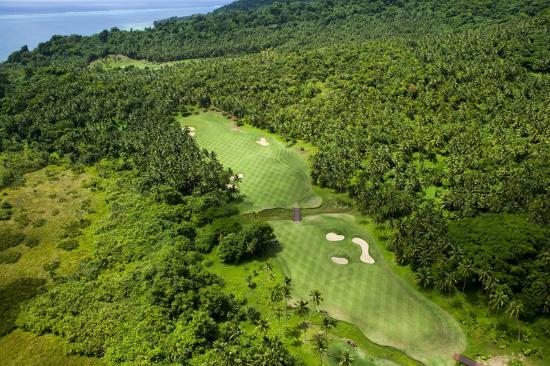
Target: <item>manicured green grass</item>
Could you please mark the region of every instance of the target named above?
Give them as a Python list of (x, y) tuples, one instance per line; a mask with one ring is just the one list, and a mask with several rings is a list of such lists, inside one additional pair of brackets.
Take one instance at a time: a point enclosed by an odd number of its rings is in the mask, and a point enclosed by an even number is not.
[[(313, 351), (311, 340), (314, 334), (322, 332), (319, 326), (321, 316), (317, 313), (310, 314), (307, 318), (311, 325), (307, 332), (307, 340), (304, 346), (303, 337), (300, 333), (290, 336), (288, 330), (295, 329), (303, 319), (295, 314), (290, 307), (287, 311), (288, 319), (277, 319), (273, 307), (284, 308), (284, 302), (274, 305), (269, 302), (270, 289), (283, 281), (284, 273), (279, 261), (275, 259), (277, 252), (268, 253), (262, 258), (258, 258), (239, 265), (228, 265), (220, 262), (215, 252), (205, 257), (205, 262), (212, 262), (209, 270), (221, 276), (224, 280), (227, 292), (235, 294), (239, 299), (245, 299), (247, 306), (253, 307), (262, 313), (262, 317), (269, 321), (270, 327), (269, 333), (281, 336), (283, 341), (290, 352), (309, 366), (319, 366), (319, 360)], [(352, 350), (357, 359), (353, 366), (377, 365), (382, 366), (390, 366), (394, 365), (407, 366), (420, 366), (421, 364), (398, 350), (376, 344), (367, 339), (361, 330), (351, 323), (341, 321), (337, 321), (336, 327), (329, 331), (328, 336), (330, 348), (324, 364), (337, 365), (339, 352), (348, 347), (345, 341), (349, 339), (356, 343), (358, 347)], [(255, 326), (247, 322), (242, 324), (247, 331), (252, 331)], [(254, 288), (249, 287), (246, 279), (249, 275), (254, 284)], [(265, 265), (271, 263), (270, 267)]]
[(108, 70), (112, 69), (125, 68), (132, 66), (136, 68), (141, 69), (149, 68), (155, 70), (159, 69), (163, 67), (173, 65), (177, 62), (169, 62), (161, 63), (153, 62), (146, 60), (138, 60), (130, 58), (126, 56), (120, 55), (110, 55), (106, 57), (95, 61), (90, 64), (91, 67), (99, 67)]
[[(389, 345), (404, 351), (409, 355), (430, 365), (452, 365), (451, 357), (454, 352), (462, 352), (466, 347), (466, 340), (457, 322), (446, 313), (422, 296), (411, 286), (396, 275), (379, 250), (376, 242), (369, 232), (357, 224), (352, 215), (337, 214), (306, 217), (300, 224), (289, 221), (272, 221), (275, 232), (283, 247), (277, 258), (284, 270), (295, 282), (295, 298), (305, 298), (312, 289), (320, 289), (325, 299), (323, 308), (337, 318), (349, 321), (358, 326), (370, 340), (380, 344)], [(371, 266), (360, 262), (361, 249), (350, 241), (355, 235), (369, 241), (371, 254), (377, 262)], [(324, 238), (327, 232), (334, 232), (345, 235), (346, 239), (341, 242), (329, 242)], [(344, 256), (350, 259), (350, 265), (336, 265), (330, 260), (330, 256)]]
[[(196, 137), (198, 144), (202, 147), (215, 152), (224, 167), (233, 169), (234, 173), (244, 173), (244, 179), (238, 184), (243, 201), (241, 205), (244, 212), (260, 211), (271, 208), (311, 207), (319, 206), (323, 200), (314, 193), (310, 181), (309, 168), (304, 158), (296, 151), (286, 147), (284, 143), (273, 135), (261, 130), (246, 126), (239, 127), (218, 113), (208, 112), (177, 119), (182, 127), (189, 126), (196, 128)], [(270, 146), (262, 146), (255, 142), (265, 137)]]

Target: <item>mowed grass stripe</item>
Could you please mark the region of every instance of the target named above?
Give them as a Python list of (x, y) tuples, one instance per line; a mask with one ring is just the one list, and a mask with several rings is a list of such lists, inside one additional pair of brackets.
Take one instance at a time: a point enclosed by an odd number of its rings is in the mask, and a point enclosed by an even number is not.
[[(288, 148), (279, 140), (265, 131), (246, 126), (237, 128), (234, 124), (218, 113), (209, 112), (178, 119), (182, 127), (187, 126), (195, 127), (196, 139), (201, 147), (215, 152), (223, 165), (227, 168), (231, 168), (236, 173), (244, 173), (244, 179), (239, 185), (243, 201), (242, 208), (244, 212), (259, 211), (270, 208), (315, 207), (321, 205), (321, 200), (312, 190), (307, 163), (296, 153)], [(255, 142), (262, 137), (266, 138), (270, 145), (262, 146)]]
[[(372, 340), (380, 344), (389, 345), (402, 350), (411, 356), (430, 365), (451, 365), (451, 353), (463, 351), (466, 346), (465, 338), (458, 324), (449, 315), (426, 299), (408, 284), (395, 275), (380, 253), (373, 238), (348, 215), (321, 215), (305, 218), (303, 222), (298, 224), (288, 221), (275, 221), (271, 222), (277, 236), (283, 247), (282, 252), (278, 254), (277, 259), (295, 283), (294, 298), (306, 298), (311, 290), (318, 289), (322, 292), (325, 299), (322, 307), (338, 318), (354, 323)], [(350, 241), (355, 236), (361, 237), (369, 242), (371, 255), (376, 259), (375, 265), (368, 265), (359, 261), (361, 249)], [(346, 235), (346, 240), (339, 242), (330, 242), (325, 239), (326, 232), (334, 231)], [(344, 255), (352, 260), (349, 265), (335, 265), (329, 258), (334, 255)]]

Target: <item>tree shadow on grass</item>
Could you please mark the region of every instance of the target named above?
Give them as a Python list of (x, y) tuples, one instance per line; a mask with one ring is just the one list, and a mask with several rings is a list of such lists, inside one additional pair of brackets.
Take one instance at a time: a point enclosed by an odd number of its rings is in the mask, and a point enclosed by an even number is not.
[(258, 253), (255, 259), (258, 260), (263, 261), (267, 261), (270, 259), (274, 258), (278, 253), (282, 251), (282, 247), (281, 243), (277, 240), (275, 240), (270, 244), (272, 245), (267, 246), (262, 252)]
[(43, 291), (46, 280), (43, 279), (29, 278), (20, 278), (0, 288), (0, 338), (15, 329), (15, 324), (20, 308), (21, 304), (31, 299), (38, 294)]

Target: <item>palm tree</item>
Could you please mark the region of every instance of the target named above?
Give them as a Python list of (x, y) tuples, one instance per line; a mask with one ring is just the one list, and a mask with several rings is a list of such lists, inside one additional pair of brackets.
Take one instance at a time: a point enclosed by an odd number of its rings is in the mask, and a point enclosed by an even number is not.
[(278, 307), (274, 309), (275, 317), (277, 318), (279, 329), (279, 333), (281, 328), (280, 324), (280, 320), (283, 316), (285, 312), (279, 307)]
[(516, 319), (518, 328), (518, 342), (520, 339), (521, 334), (520, 331), (520, 324), (519, 317), (523, 312), (524, 308), (523, 304), (520, 300), (514, 299), (509, 303), (509, 304), (506, 310), (507, 315), (511, 317)]
[(310, 326), (310, 324), (308, 321), (304, 320), (298, 325), (298, 326), (301, 331), (303, 331), (304, 339), (304, 345), (307, 341), (307, 330)]
[(326, 338), (328, 335), (328, 331), (336, 326), (336, 321), (332, 318), (328, 316), (324, 316), (320, 325), (320, 327), (324, 332)]
[(315, 354), (319, 356), (321, 365), (323, 365), (323, 362), (324, 356), (327, 352), (328, 351), (328, 347), (326, 339), (324, 338), (322, 334), (317, 334), (313, 337), (314, 341), (313, 346)]
[(318, 306), (322, 303), (323, 299), (320, 291), (318, 290), (314, 290), (310, 292), (309, 297), (310, 300), (313, 305), (315, 310), (316, 310)]
[[(302, 299), (300, 299), (296, 304), (296, 310), (297, 314), (303, 318), (304, 318), (309, 314), (310, 310), (309, 305), (308, 307), (308, 302)], [(305, 320), (301, 323), (300, 327), (304, 332), (304, 343), (306, 342), (306, 338), (307, 328), (309, 327), (309, 323)]]
[(292, 298), (291, 291), (291, 287), (286, 285), (286, 282), (282, 289), (282, 295), (285, 302), (284, 306), (285, 312), (285, 324), (288, 320), (288, 314), (287, 316), (288, 304), (289, 302)]
[(262, 318), (260, 318), (257, 322), (257, 329), (264, 335), (266, 334), (270, 327), (269, 323), (266, 319)]
[(484, 269), (479, 269), (478, 271), (477, 269), (477, 273), (480, 283), (481, 281), (482, 287), (482, 292), (485, 288), (485, 286), (487, 282), (490, 278), (491, 277), (490, 272)]
[(459, 264), (458, 268), (458, 272), (461, 277), (462, 275), (463, 281), (462, 292), (464, 292), (467, 281), (471, 276), (474, 272), (474, 269), (473, 264), (470, 259), (465, 259)]
[(300, 299), (296, 304), (296, 311), (299, 316), (304, 317), (309, 313), (310, 309), (308, 305), (309, 304), (308, 301), (306, 301), (302, 299)]
[(454, 272), (448, 271), (446, 271), (443, 277), (439, 279), (438, 284), (438, 288), (441, 290), (446, 291), (448, 292), (448, 296), (451, 296), (451, 293), (453, 289), (454, 289), (457, 282), (456, 276), (455, 276)]
[(264, 269), (269, 276), (271, 280), (272, 279), (274, 278), (273, 273), (273, 265), (269, 261), (265, 263), (264, 268)]
[(490, 297), (489, 306), (493, 308), (497, 310), (498, 310), (505, 306), (508, 301), (508, 295), (507, 295), (500, 289), (496, 289), (495, 291), (491, 293)]
[(349, 349), (346, 349), (340, 356), (338, 365), (341, 366), (351, 366), (355, 360)]

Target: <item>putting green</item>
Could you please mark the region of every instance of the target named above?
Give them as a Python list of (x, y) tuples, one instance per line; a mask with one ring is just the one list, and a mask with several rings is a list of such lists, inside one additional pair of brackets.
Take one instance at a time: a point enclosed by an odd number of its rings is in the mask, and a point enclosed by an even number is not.
[[(235, 174), (240, 173), (245, 176), (238, 185), (243, 199), (242, 207), (244, 212), (259, 211), (270, 208), (283, 208), (300, 207), (307, 208), (319, 206), (322, 202), (321, 198), (314, 194), (310, 183), (309, 168), (304, 159), (296, 152), (288, 148), (274, 136), (264, 131), (247, 126), (239, 127), (218, 113), (208, 112), (177, 119), (182, 127), (186, 126), (195, 127), (195, 137), (200, 147), (216, 152), (219, 161), (226, 167), (233, 169)], [(269, 144), (265, 147), (258, 143), (264, 137)]]
[[(466, 347), (466, 340), (457, 322), (445, 312), (425, 298), (396, 275), (382, 256), (374, 238), (364, 229), (356, 223), (353, 216), (343, 214), (308, 216), (300, 224), (289, 221), (270, 221), (283, 247), (277, 258), (286, 272), (294, 281), (294, 298), (306, 298), (311, 290), (319, 288), (325, 300), (322, 307), (338, 319), (346, 320), (358, 326), (368, 338), (377, 343), (392, 346), (429, 365), (453, 365), (451, 358), (453, 352), (462, 352)], [(374, 265), (360, 262), (361, 248), (350, 240), (355, 236), (365, 239), (370, 245), (370, 252), (376, 261)], [(328, 241), (325, 236), (330, 232), (346, 235), (344, 240), (335, 242)], [(339, 265), (331, 261), (332, 256), (349, 258), (349, 265)]]

